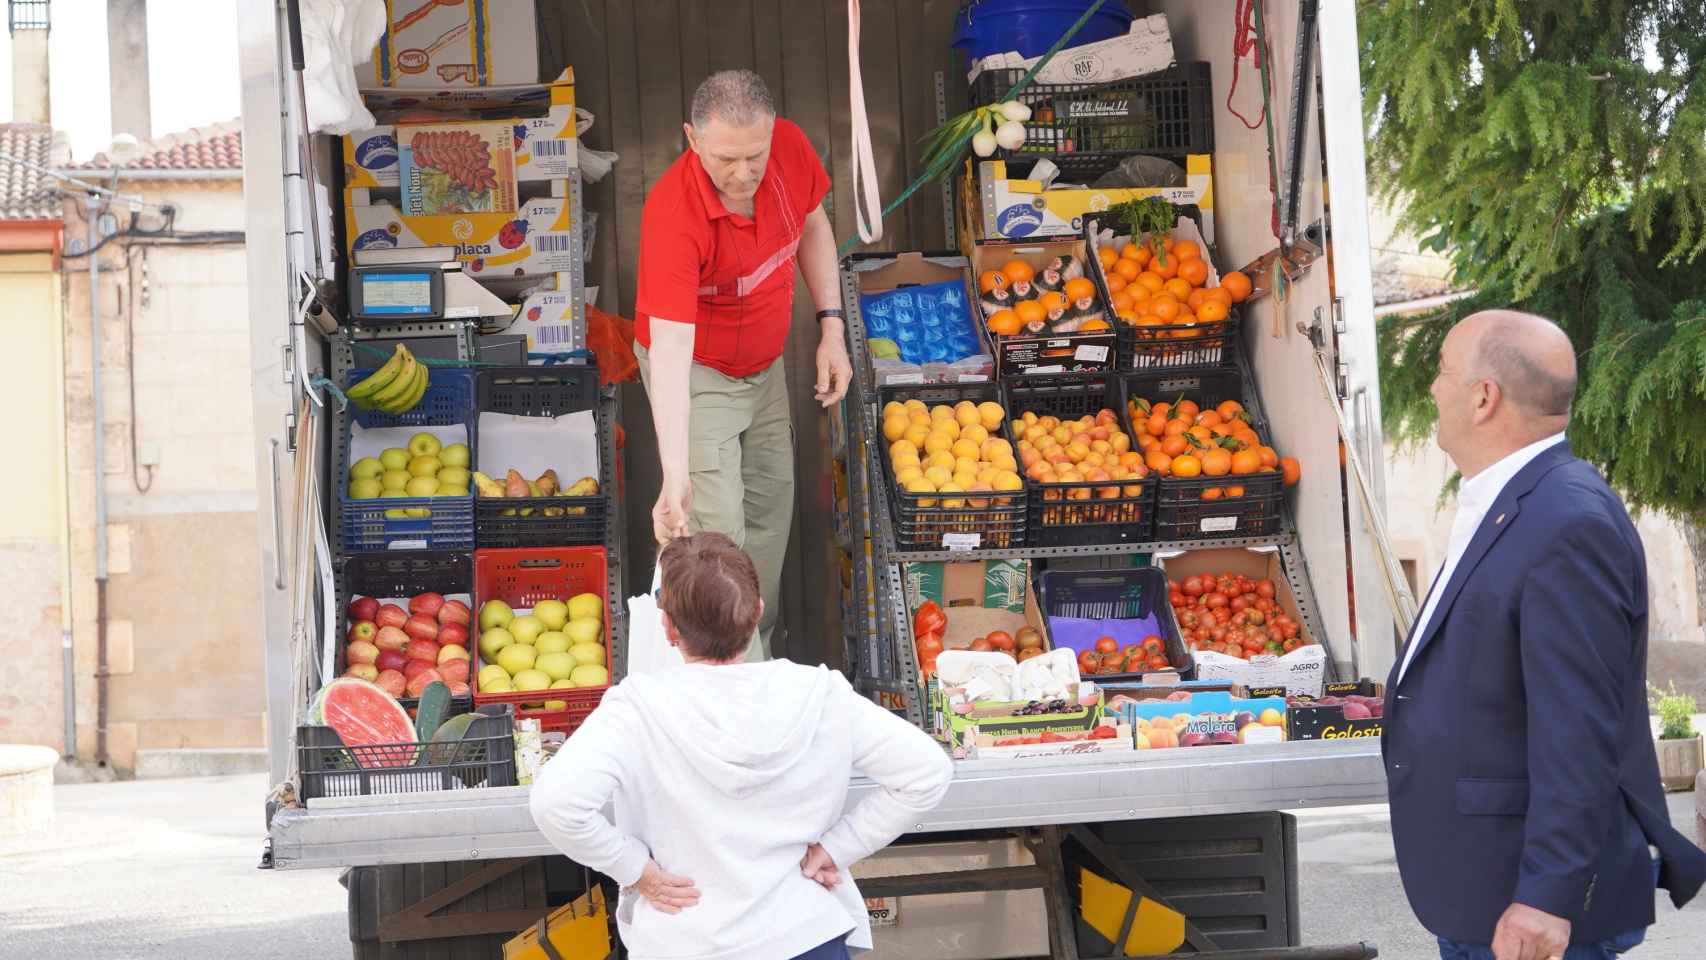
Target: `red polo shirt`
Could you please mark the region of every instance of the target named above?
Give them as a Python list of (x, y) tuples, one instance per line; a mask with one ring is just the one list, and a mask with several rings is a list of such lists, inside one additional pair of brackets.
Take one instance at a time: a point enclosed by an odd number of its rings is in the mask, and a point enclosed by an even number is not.
[(831, 182), (803, 130), (789, 120), (776, 119), (766, 170), (754, 199), (754, 218), (727, 211), (695, 152), (688, 150), (656, 181), (644, 205), (636, 300), (636, 340), (651, 349), (650, 317), (697, 324), (693, 360), (733, 377), (751, 376), (767, 368), (782, 354), (791, 320), (795, 258), (806, 216), (821, 204)]

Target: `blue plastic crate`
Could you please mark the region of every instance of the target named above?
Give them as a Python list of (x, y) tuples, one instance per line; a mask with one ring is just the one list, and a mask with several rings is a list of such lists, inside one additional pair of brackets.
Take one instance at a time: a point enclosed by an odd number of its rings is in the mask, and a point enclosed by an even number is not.
[[(470, 450), (474, 447), (477, 416), (475, 409), (475, 376), (470, 368), (432, 366), (429, 385), (418, 405), (401, 415), (360, 409), (352, 404), (341, 420), (335, 463), (341, 551), (347, 553), (409, 549), (472, 550), (475, 546), (473, 497), (390, 498), (379, 500), (352, 500), (348, 498), (348, 476), (353, 425), (367, 429), (464, 425)], [(421, 518), (387, 517), (387, 511), (428, 508), (432, 516)], [(349, 373), (345, 388), (366, 377), (372, 370), (356, 370)]]

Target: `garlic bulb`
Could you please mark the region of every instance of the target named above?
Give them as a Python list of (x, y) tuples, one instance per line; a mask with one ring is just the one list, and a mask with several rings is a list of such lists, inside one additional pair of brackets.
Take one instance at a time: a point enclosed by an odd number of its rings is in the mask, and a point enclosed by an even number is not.
[(1026, 104), (1016, 101), (1008, 101), (998, 105), (997, 109), (1004, 118), (1009, 121), (1018, 121), (1022, 122), (1030, 119), (1032, 115), (1031, 109)]
[(997, 146), (997, 137), (986, 129), (977, 132), (971, 139), (972, 150), (978, 157), (989, 157), (993, 155)]
[(1010, 150), (1018, 149), (1026, 140), (1026, 131), (1023, 124), (1015, 120), (1008, 120), (1000, 125), (994, 133), (994, 142), (1003, 149)]

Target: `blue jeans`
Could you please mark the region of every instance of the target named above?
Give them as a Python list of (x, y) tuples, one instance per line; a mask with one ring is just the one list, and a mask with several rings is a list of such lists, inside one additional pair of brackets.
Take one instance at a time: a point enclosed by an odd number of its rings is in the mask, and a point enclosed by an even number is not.
[(849, 954), (846, 944), (847, 935), (844, 934), (798, 956), (793, 960), (848, 960)]

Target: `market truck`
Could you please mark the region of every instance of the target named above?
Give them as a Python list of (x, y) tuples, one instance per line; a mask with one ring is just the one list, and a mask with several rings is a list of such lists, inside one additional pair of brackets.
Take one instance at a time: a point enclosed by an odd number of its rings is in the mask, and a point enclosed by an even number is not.
[[(1025, 137), (917, 189), (841, 267), (854, 387), (827, 416), (811, 403), (810, 343), (790, 344), (800, 501), (784, 606), (788, 653), (841, 665), (861, 691), (943, 739), (956, 764), (948, 797), (891, 849), (856, 868), (884, 957), (1066, 957), (1117, 954), (1111, 944), (1242, 957), (1365, 957), (1372, 944), (1302, 945), (1292, 809), (1384, 802), (1375, 701), (1412, 603), (1380, 542), (1384, 496), (1354, 3), (1283, 0), (1261, 7), (1220, 0), (1109, 7), (1094, 48), (1074, 43), (1023, 92)], [(562, 733), (597, 700), (598, 682), (530, 696), (475, 677), (497, 657), (479, 654), (447, 706), (423, 682), (396, 692), (414, 718), (476, 710), (447, 748), (361, 751), (323, 725), (327, 711), (372, 709), (323, 691), (369, 658), (347, 633), (361, 597), (405, 607), (407, 633), (442, 631), (493, 597), (520, 607), (592, 596), (609, 683), (625, 673), (628, 595), (647, 592), (650, 490), (658, 477), (643, 393), (603, 385), (585, 364), (590, 286), (612, 312), (630, 313), (645, 188), (680, 151), (685, 98), (709, 69), (755, 68), (822, 153), (835, 181), (828, 205), (840, 237), (855, 235), (851, 123), (868, 122), (880, 197), (897, 198), (923, 168), (917, 141), (963, 109), (1000, 102), (1027, 64), (983, 59), (988, 31), (1024, 23), (1025, 3), (849, 4), (860, 23), (863, 98), (849, 97), (848, 12), (840, 3), (389, 4), (390, 33), (356, 80), (381, 120), (424, 100), (447, 122), (518, 114), (515, 138), (459, 128), (444, 139), (385, 137), (464, 188), (423, 192), (385, 153), (307, 130), (298, 68), (323, 92), (329, 31), (310, 23), (297, 50), (293, 2), (239, 0), (248, 251), (271, 777), (266, 867), (345, 869), (355, 956), (498, 956), (507, 940), (598, 882), (553, 852), (528, 815), (526, 719)], [(967, 458), (992, 488), (914, 485), (902, 439), (915, 414), (979, 445)], [(388, 503), (356, 483), (385, 477), (356, 467), (425, 431), (436, 490)], [(575, 451), (592, 495), (539, 501), (525, 428), (573, 430), (531, 444)], [(1168, 238), (1195, 266), (1168, 311), (1129, 309)], [(481, 473), (526, 468), (520, 489), (463, 490), (435, 451), (461, 441)], [(1010, 645), (1018, 649), (986, 677), (1045, 697), (1012, 704), (971, 697), (963, 679)], [(597, 185), (574, 109), (590, 112), (620, 158)], [(1237, 464), (1217, 470), (1206, 452), (1174, 471), (1171, 437), (1198, 429)], [(447, 145), (505, 159), (486, 175), (419, 155)], [(1221, 642), (1209, 594), (1266, 624)], [(1166, 159), (1172, 179), (1092, 183), (1113, 168), (1147, 177), (1132, 154)], [(1140, 228), (1128, 202), (1158, 196), (1179, 219)], [(1124, 623), (1157, 634), (1127, 645), (1095, 635)], [(498, 216), (457, 207), (477, 188)], [(1136, 450), (1144, 467), (1091, 474)], [(395, 357), (417, 380), (373, 375)], [(919, 434), (919, 468), (945, 446)], [(1250, 56), (1259, 37), (1270, 51), (1264, 72)]]

